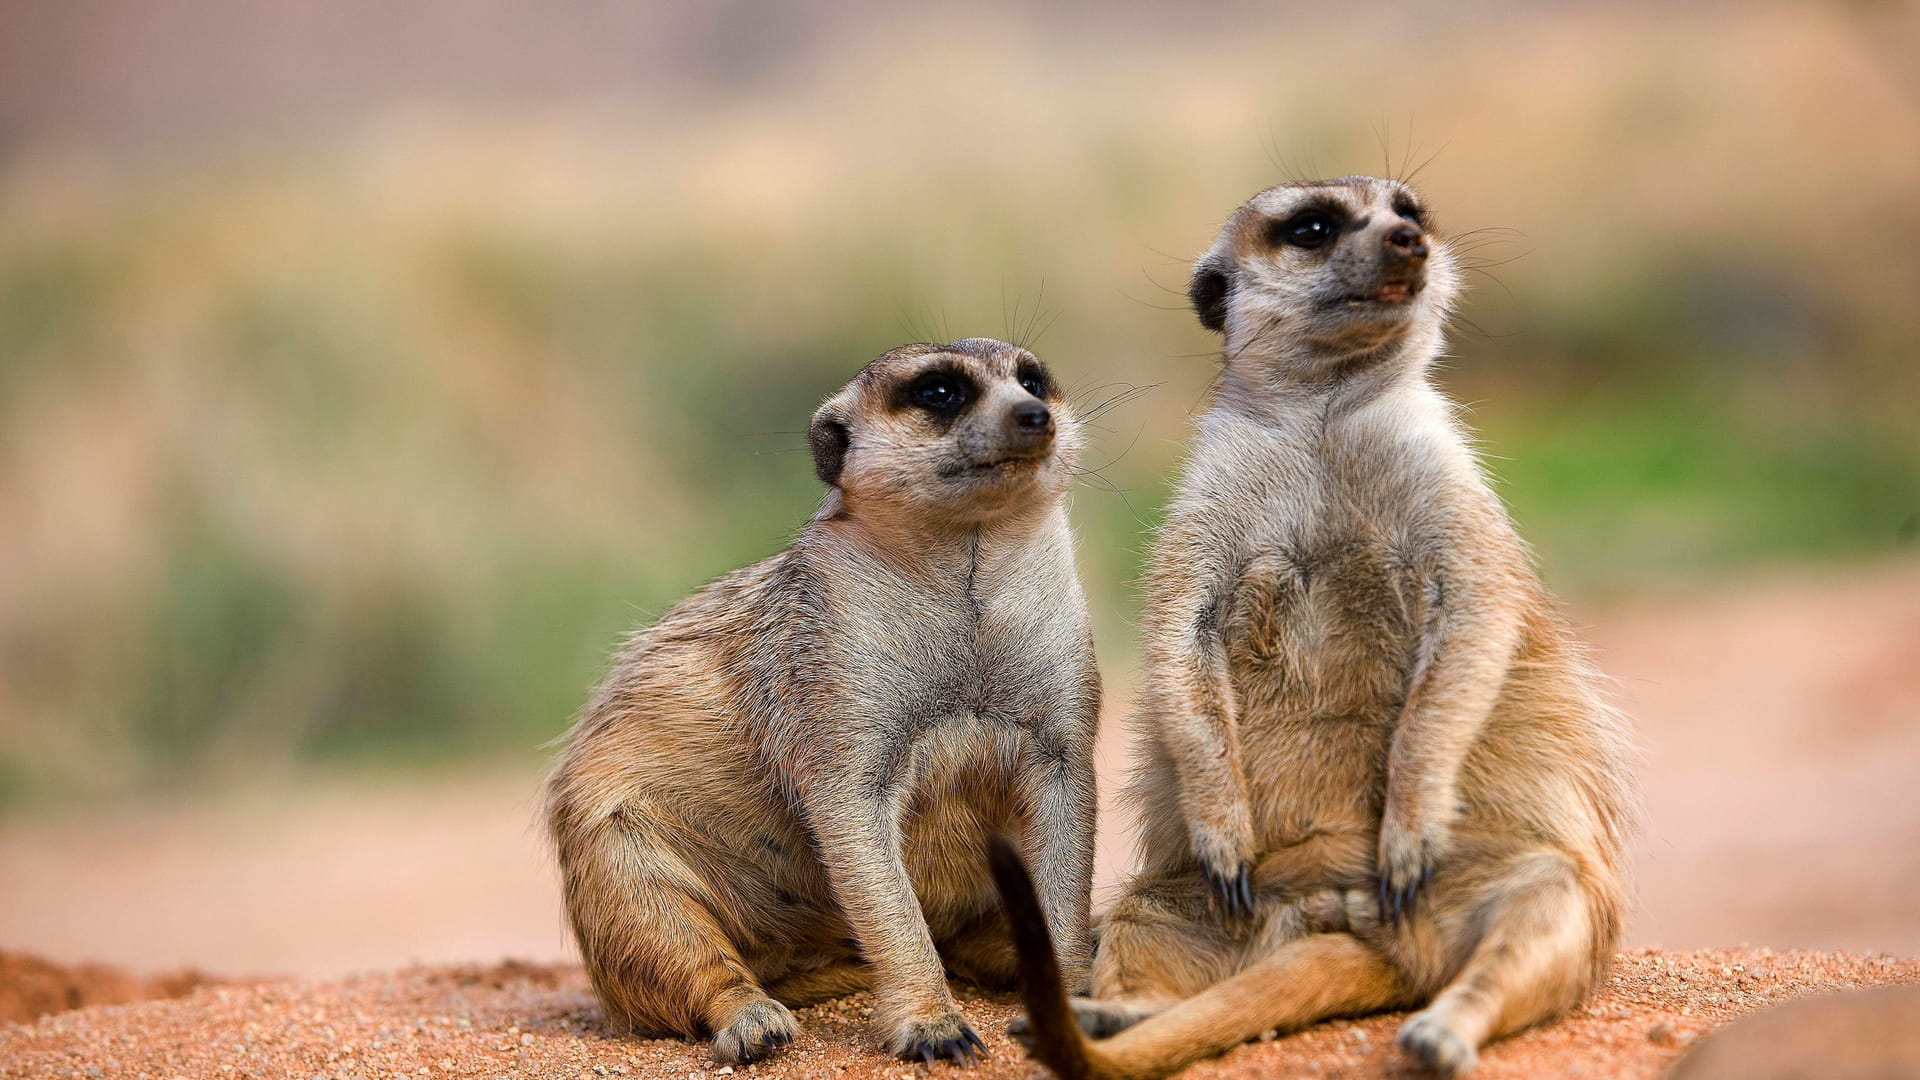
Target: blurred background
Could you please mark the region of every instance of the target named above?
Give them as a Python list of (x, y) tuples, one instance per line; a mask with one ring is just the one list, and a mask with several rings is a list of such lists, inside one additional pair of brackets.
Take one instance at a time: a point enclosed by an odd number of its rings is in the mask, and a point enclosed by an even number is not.
[[(871, 2), (655, 2), (172, 0), (8, 0), (0, 6), (0, 948), (133, 966), (324, 974), (429, 959), (562, 956), (567, 947), (534, 815), (546, 742), (564, 731), (618, 637), (709, 578), (778, 550), (819, 501), (802, 434), (812, 405), (874, 355), (903, 341), (989, 335), (1028, 342), (1099, 416), (1089, 477), (1073, 503), (1116, 736), (1132, 691), (1141, 558), (1216, 361), (1183, 299), (1188, 265), (1234, 205), (1280, 179), (1363, 172), (1414, 176), (1476, 267), (1442, 380), (1469, 409), (1491, 473), (1641, 727), (1651, 814), (1635, 943), (1920, 950), (1920, 87), (1920, 13), (1912, 3), (1061, 4), (984, 1), (944, 10)], [(1126, 821), (1103, 819), (1102, 888), (1127, 862)], [(1124, 741), (1108, 739), (1102, 768), (1124, 771)]]

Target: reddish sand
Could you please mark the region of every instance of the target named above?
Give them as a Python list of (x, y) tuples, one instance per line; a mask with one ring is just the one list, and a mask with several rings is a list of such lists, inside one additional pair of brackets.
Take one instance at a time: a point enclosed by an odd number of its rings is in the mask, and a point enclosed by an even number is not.
[[(1002, 1032), (1016, 1005), (1006, 996), (963, 995), (963, 1006), (995, 1056), (965, 1073), (944, 1063), (930, 1068), (895, 1061), (872, 1048), (865, 997), (850, 997), (799, 1013), (804, 1031), (793, 1047), (768, 1061), (729, 1073), (714, 1065), (702, 1044), (611, 1037), (580, 971), (572, 966), (505, 965), (423, 968), (328, 982), (292, 981), (200, 989), (186, 998), (68, 1012), (0, 1029), (0, 1077), (327, 1077), (668, 1077), (707, 1080), (723, 1075), (856, 1079), (917, 1076), (1032, 1077), (1040, 1072)], [(1641, 950), (1624, 954), (1604, 991), (1567, 1021), (1494, 1045), (1484, 1052), (1477, 1079), (1566, 1075), (1651, 1078), (1667, 1070), (1703, 1033), (1743, 1015), (1795, 996), (1865, 986), (1920, 982), (1920, 962), (1827, 953), (1724, 950), (1661, 953)], [(1391, 1043), (1399, 1018), (1382, 1016), (1355, 1022), (1332, 1022), (1293, 1036), (1248, 1045), (1184, 1074), (1191, 1077), (1411, 1076), (1411, 1062)]]

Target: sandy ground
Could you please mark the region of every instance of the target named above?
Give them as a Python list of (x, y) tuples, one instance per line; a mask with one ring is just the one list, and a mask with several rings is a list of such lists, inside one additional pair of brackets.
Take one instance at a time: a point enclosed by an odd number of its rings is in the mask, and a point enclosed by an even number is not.
[[(966, 994), (961, 1003), (993, 1052), (991, 1061), (966, 1071), (901, 1063), (873, 1050), (863, 995), (800, 1011), (803, 1033), (792, 1048), (760, 1064), (729, 1072), (716, 1068), (701, 1044), (616, 1038), (607, 1030), (577, 967), (520, 965), (420, 968), (330, 982), (286, 982), (202, 989), (187, 998), (50, 1015), (34, 1024), (0, 1027), (0, 1077), (66, 1078), (143, 1077), (578, 1077), (627, 1076), (713, 1080), (726, 1075), (784, 1078), (1031, 1077), (1043, 1075), (1001, 1032), (1016, 1008), (1009, 997)], [(1489, 1047), (1475, 1076), (1483, 1080), (1560, 1075), (1630, 1078), (1659, 1076), (1706, 1031), (1789, 997), (1853, 987), (1920, 982), (1920, 963), (1828, 953), (1719, 950), (1665, 953), (1638, 950), (1622, 956), (1606, 989), (1565, 1022)], [(1251, 1044), (1183, 1074), (1190, 1077), (1366, 1077), (1412, 1075), (1409, 1061), (1391, 1044), (1399, 1017), (1381, 1016), (1355, 1022), (1334, 1022), (1285, 1038)]]

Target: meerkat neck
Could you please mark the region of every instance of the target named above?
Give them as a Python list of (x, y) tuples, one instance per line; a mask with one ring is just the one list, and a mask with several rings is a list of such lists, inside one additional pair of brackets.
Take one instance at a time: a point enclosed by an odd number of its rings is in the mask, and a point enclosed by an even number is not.
[(912, 576), (969, 571), (982, 552), (1026, 546), (1042, 536), (1067, 529), (1065, 506), (1057, 504), (1032, 512), (1012, 513), (969, 525), (944, 527), (928, 522), (842, 512), (817, 516), (807, 530), (831, 544), (856, 551), (868, 560), (895, 567)]
[(1213, 398), (1214, 406), (1248, 414), (1255, 418), (1285, 414), (1308, 408), (1328, 410), (1355, 405), (1404, 389), (1426, 386), (1429, 364), (1438, 350), (1437, 334), (1415, 334), (1367, 352), (1335, 354), (1306, 342), (1270, 345), (1255, 349), (1229, 345), (1223, 352), (1223, 368)]

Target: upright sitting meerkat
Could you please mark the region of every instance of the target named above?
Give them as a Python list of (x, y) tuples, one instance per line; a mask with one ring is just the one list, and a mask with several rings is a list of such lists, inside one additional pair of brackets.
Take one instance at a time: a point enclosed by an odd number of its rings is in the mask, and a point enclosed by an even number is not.
[(797, 1030), (789, 1008), (871, 987), (886, 1048), (907, 1058), (968, 1057), (985, 1048), (956, 1007), (942, 968), (988, 985), (1012, 985), (1016, 961), (984, 858), (986, 836), (1010, 831), (1037, 869), (1046, 917), (1072, 981), (1085, 980), (1095, 807), (1092, 761), (1100, 693), (1085, 601), (1075, 570), (1065, 499), (1082, 435), (1048, 370), (1026, 350), (991, 339), (968, 339), (948, 345), (909, 345), (881, 355), (817, 409), (808, 435), (818, 476), (831, 488), (821, 509), (787, 550), (708, 585), (630, 641), (572, 731), (547, 786), (546, 815), (564, 879), (565, 902), (589, 975), (612, 1020), (646, 1033), (710, 1038), (719, 1061), (749, 1062), (790, 1041)]
[[(1143, 686), (1134, 718), (1142, 754), (1128, 794), (1140, 814), (1139, 875), (1104, 923), (1088, 1001), (1047, 993), (1043, 927), (1026, 927), (1030, 1019), (1015, 1029), (1062, 1076), (1159, 1077), (1273, 1028), (1295, 1028), (1328, 1017), (1416, 1007), (1397, 1041), (1429, 1067), (1451, 1074), (1470, 1068), (1484, 1042), (1562, 1014), (1603, 977), (1621, 927), (1638, 802), (1629, 731), (1535, 573), (1528, 552), (1479, 468), (1451, 405), (1428, 378), (1461, 273), (1415, 192), (1395, 181), (1353, 177), (1270, 188), (1237, 209), (1196, 267), (1189, 294), (1202, 323), (1224, 336), (1224, 369), (1168, 513), (1150, 570)], [(998, 866), (1017, 927), (1032, 906), (1014, 859)]]

